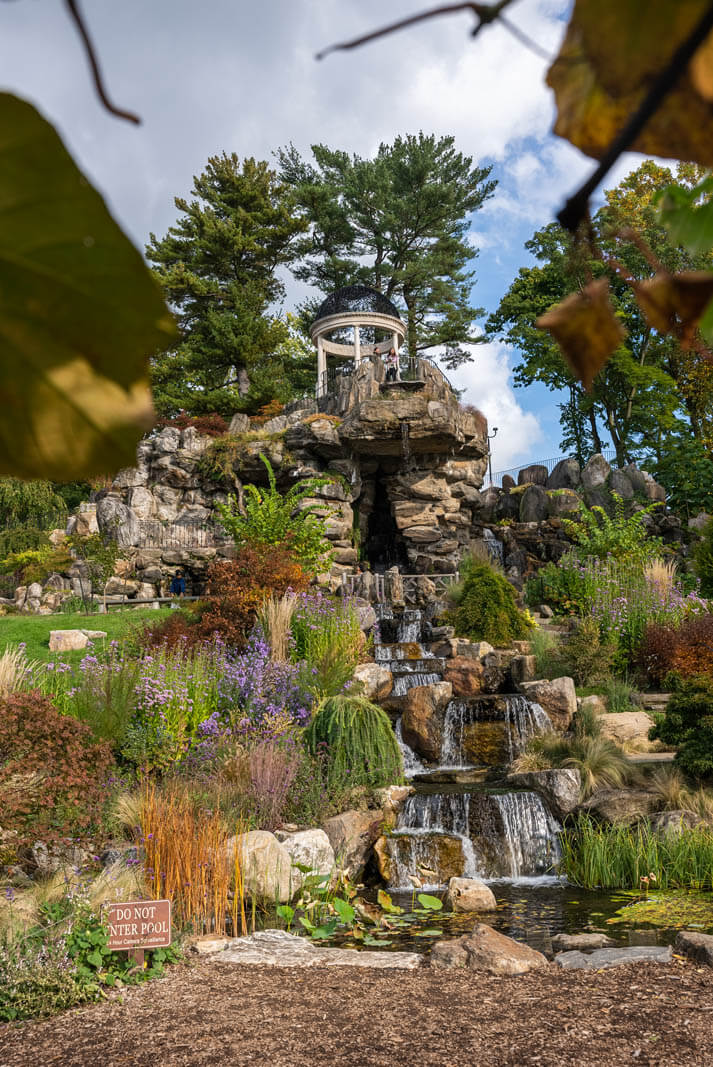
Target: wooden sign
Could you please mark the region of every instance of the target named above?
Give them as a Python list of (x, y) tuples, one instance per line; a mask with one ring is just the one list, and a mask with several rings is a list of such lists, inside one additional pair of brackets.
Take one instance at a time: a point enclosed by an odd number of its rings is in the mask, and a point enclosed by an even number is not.
[(143, 950), (169, 946), (171, 942), (171, 902), (167, 900), (145, 900), (106, 905), (105, 920), (109, 929), (108, 947), (115, 951), (136, 949)]

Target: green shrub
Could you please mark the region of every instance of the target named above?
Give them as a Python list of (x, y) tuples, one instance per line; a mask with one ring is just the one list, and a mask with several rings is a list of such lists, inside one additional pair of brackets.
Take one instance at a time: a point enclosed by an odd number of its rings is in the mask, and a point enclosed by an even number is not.
[(291, 622), (292, 647), (290, 656), (293, 662), (304, 661), (303, 682), (319, 699), (341, 694), (351, 680), (366, 644), (355, 608), (349, 601), (333, 600), (318, 592), (299, 594)]
[(529, 636), (531, 647), (531, 652), (536, 658), (536, 678), (555, 678), (558, 669), (559, 659), (559, 639), (557, 635), (549, 631), (535, 627)]
[(654, 511), (662, 507), (661, 503), (655, 502), (640, 510), (629, 514), (622, 498), (613, 492), (614, 515), (610, 517), (602, 507), (596, 506), (588, 508), (580, 501), (580, 514), (577, 520), (563, 519), (564, 530), (577, 542), (576, 554), (579, 560), (594, 558), (604, 560), (610, 557), (643, 563), (663, 555), (663, 546), (661, 540), (650, 535), (646, 525), (647, 518)]
[(332, 479), (312, 478), (297, 483), (283, 495), (277, 489), (275, 476), (268, 458), (260, 452), (260, 458), (267, 469), (268, 487), (264, 489), (249, 484), (244, 487), (243, 513), (234, 495), (230, 497), (227, 505), (217, 504), (221, 524), (234, 539), (238, 548), (248, 545), (257, 546), (278, 546), (288, 549), (310, 573), (322, 573), (329, 567), (331, 560), (329, 544), (325, 539), (325, 528), (319, 505), (300, 506), (302, 501), (313, 495), (316, 489), (328, 483)]
[(709, 598), (713, 597), (713, 518), (704, 527), (701, 538), (694, 551), (694, 570), (700, 582), (700, 591), (702, 595)]
[(693, 679), (680, 682), (678, 690), (671, 695), (664, 714), (658, 718), (649, 735), (651, 739), (657, 739), (670, 746), (678, 746), (676, 761), (684, 772), (698, 778), (713, 775), (713, 679), (708, 676), (700, 676)]
[(464, 568), (464, 578), (457, 586), (451, 587), (450, 595), (456, 606), (447, 614), (458, 636), (465, 637), (475, 641), (484, 640), (495, 646), (507, 646), (514, 640), (526, 637), (533, 626), (525, 613), (518, 608), (513, 588), (507, 580), (487, 563), (480, 561), (468, 561)]
[(324, 748), (325, 754), (325, 783), (330, 793), (333, 784), (342, 788), (347, 781), (353, 786), (381, 787), (400, 782), (403, 778), (403, 763), (395, 734), (388, 716), (381, 708), (361, 696), (336, 696), (324, 701), (305, 731), (305, 742), (310, 753), (315, 756)]
[(611, 641), (602, 638), (599, 625), (592, 617), (579, 620), (573, 620), (567, 633), (561, 643), (557, 660), (560, 674), (571, 676), (577, 686), (585, 686), (605, 680), (611, 672), (616, 647)]
[(707, 828), (682, 829), (680, 833), (656, 834), (646, 822), (631, 826), (597, 824), (588, 816), (580, 815), (579, 819), (565, 831), (561, 838), (562, 852), (560, 871), (572, 883), (586, 888), (621, 889), (639, 890), (640, 879), (654, 872), (656, 889), (691, 888), (711, 890), (713, 875), (713, 831)]

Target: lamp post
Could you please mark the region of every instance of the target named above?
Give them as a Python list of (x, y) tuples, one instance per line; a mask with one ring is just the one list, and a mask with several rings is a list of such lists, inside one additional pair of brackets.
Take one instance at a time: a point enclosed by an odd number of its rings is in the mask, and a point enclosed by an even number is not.
[[(492, 476), (492, 457), (490, 445), (488, 447), (488, 459), (489, 479), (489, 483), (491, 487), (493, 483)], [(492, 434), (488, 434), (487, 438), (489, 442), (496, 437), (498, 431), (498, 427), (494, 427)]]

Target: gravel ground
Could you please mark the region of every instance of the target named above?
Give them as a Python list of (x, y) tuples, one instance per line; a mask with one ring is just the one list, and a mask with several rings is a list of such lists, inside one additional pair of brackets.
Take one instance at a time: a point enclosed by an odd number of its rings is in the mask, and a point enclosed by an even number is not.
[(523, 976), (500, 978), (465, 971), (365, 972), (350, 968), (298, 969), (231, 965), (203, 960), (192, 966), (173, 967), (165, 978), (130, 990), (103, 1003), (40, 1022), (0, 1027), (0, 1067), (39, 1065), (90, 1067), (182, 1067), (186, 1065), (268, 1065), (272, 1067), (451, 1067), (618, 1067), (624, 1065), (713, 1066), (713, 971), (677, 959), (670, 965), (638, 964), (600, 972), (563, 972), (554, 965)]

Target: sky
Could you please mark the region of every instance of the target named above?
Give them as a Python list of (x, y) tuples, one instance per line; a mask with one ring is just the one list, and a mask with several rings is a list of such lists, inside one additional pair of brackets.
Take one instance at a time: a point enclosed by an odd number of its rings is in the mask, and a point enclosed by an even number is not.
[[(139, 128), (110, 116), (97, 101), (83, 48), (60, 0), (20, 0), (2, 4), (0, 46), (2, 88), (30, 100), (58, 129), (77, 162), (103, 194), (116, 218), (142, 251), (151, 231), (161, 237), (176, 218), (173, 197), (189, 195), (193, 175), (201, 172), (209, 156), (225, 151), (269, 160), (276, 149), (291, 142), (305, 155), (316, 141), (362, 155), (374, 154), (381, 142), (418, 131), (455, 136), (456, 147), (479, 165), (492, 165), (497, 192), (471, 220), (470, 240), (478, 250), (474, 304), (493, 312), (520, 267), (531, 261), (523, 246), (534, 231), (552, 220), (559, 206), (593, 168), (593, 162), (550, 132), (554, 117), (552, 95), (543, 82), (547, 62), (517, 42), (503, 27), (493, 25), (471, 40), (472, 15), (465, 13), (436, 19), (357, 50), (314, 60), (319, 49), (423, 9), (428, 0), (204, 0), (200, 3), (172, 0), (83, 0), (83, 11), (97, 48), (111, 100), (143, 118)], [(449, 377), (464, 393), (463, 400), (480, 408), (498, 431), (492, 443), (493, 471), (560, 454), (557, 399), (541, 386), (513, 390), (511, 371), (518, 354), (499, 342), (475, 346), (475, 360)], [(550, 55), (556, 54), (570, 5), (568, 0), (518, 0), (509, 17)], [(626, 156), (607, 184), (612, 186), (641, 159)], [(286, 309), (304, 294), (300, 286), (287, 285)]]

